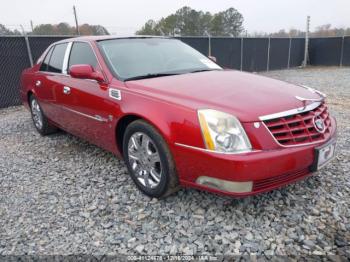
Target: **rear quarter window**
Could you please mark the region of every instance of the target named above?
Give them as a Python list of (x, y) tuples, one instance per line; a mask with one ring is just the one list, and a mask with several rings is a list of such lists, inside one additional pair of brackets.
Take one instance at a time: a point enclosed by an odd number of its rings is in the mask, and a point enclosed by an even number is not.
[(50, 58), (52, 54), (53, 48), (52, 46), (49, 51), (47, 53), (40, 67), (40, 71), (47, 71)]

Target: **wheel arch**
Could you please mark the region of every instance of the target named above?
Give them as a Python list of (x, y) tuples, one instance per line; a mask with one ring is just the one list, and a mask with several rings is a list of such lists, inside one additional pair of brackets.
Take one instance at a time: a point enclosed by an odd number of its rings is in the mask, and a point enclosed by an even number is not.
[(117, 123), (115, 129), (115, 134), (116, 138), (117, 148), (121, 155), (122, 157), (123, 153), (123, 140), (126, 129), (129, 124), (137, 120), (142, 119), (141, 117), (135, 114), (127, 114), (120, 118)]
[(123, 140), (126, 129), (128, 125), (137, 120), (142, 120), (149, 124), (156, 129), (163, 138), (167, 143), (169, 142), (166, 136), (166, 134), (170, 134), (170, 128), (163, 122), (159, 122), (162, 124), (158, 125), (154, 123), (157, 121), (153, 121), (147, 117), (138, 114), (132, 113), (131, 113), (123, 115), (116, 124), (115, 131), (117, 148), (121, 155), (122, 157), (123, 155)]

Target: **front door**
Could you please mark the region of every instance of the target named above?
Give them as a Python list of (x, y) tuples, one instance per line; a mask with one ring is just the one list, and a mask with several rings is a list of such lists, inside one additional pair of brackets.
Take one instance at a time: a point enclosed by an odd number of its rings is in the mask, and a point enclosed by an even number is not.
[[(57, 89), (57, 98), (64, 111), (69, 114), (69, 118), (63, 121), (67, 122), (63, 125), (69, 127), (69, 131), (95, 144), (111, 150), (115, 147), (114, 143), (115, 131), (112, 127), (112, 122), (114, 117), (110, 112), (116, 112), (114, 103), (109, 102), (108, 97), (108, 85), (99, 83), (94, 80), (73, 78), (69, 76), (62, 80), (62, 87)], [(83, 42), (74, 42), (72, 46), (68, 64), (68, 72), (71, 65), (82, 64), (88, 64), (93, 66), (95, 70), (101, 70), (96, 57), (89, 43)]]

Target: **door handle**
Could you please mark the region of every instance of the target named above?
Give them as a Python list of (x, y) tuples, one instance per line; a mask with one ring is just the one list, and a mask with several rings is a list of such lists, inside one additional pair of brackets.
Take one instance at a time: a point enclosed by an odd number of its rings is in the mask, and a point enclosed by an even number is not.
[(63, 93), (68, 95), (69, 93), (70, 95), (71, 91), (70, 87), (64, 86), (63, 89)]
[(40, 87), (41, 85), (41, 81), (39, 80), (38, 79), (35, 83), (36, 88), (37, 87)]

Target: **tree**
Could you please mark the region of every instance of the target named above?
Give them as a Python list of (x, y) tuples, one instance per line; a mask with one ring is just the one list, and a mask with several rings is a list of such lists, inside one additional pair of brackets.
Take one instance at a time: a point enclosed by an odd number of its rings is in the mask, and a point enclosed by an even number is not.
[(287, 37), (290, 35), (283, 29), (279, 30), (278, 32), (274, 33), (273, 33), (269, 36), (274, 37)]
[(209, 12), (204, 12), (206, 13), (202, 13), (200, 17), (200, 35), (207, 35), (205, 34), (210, 33), (211, 24), (213, 17), (211, 13)]
[(93, 34), (94, 35), (109, 35), (109, 33), (106, 28), (100, 25), (93, 25), (89, 26), (91, 27)]
[(219, 14), (215, 14), (211, 21), (210, 28), (210, 34), (214, 36), (223, 36), (224, 34), (224, 24), (223, 17), (221, 13), (217, 13)]
[[(330, 24), (327, 24), (316, 27), (315, 31), (311, 32), (310, 31), (310, 36), (313, 37), (340, 37), (350, 35), (350, 28), (333, 28)], [(305, 31), (302, 31), (297, 29), (291, 28), (288, 33), (283, 29), (275, 33), (270, 34), (270, 36), (275, 37), (305, 37)], [(259, 36), (264, 36), (264, 34), (260, 34)]]
[(190, 36), (190, 35), (194, 36), (198, 36), (199, 35), (200, 13), (195, 10), (194, 10), (189, 7), (183, 7), (176, 12), (175, 15), (177, 18), (177, 26), (181, 35), (185, 35)]
[(5, 25), (0, 24), (0, 35), (21, 35), (21, 33), (17, 30), (16, 29), (13, 31), (12, 31), (4, 26)]
[(234, 8), (230, 8), (223, 12), (220, 12), (219, 15), (222, 16), (223, 28), (224, 32), (222, 33), (226, 36), (232, 36), (236, 37), (240, 35), (243, 30), (243, 16)]
[(186, 6), (176, 11), (175, 14), (172, 14), (158, 21), (148, 20), (142, 28), (136, 32), (136, 34), (147, 35), (171, 35), (194, 36), (202, 36), (208, 33), (215, 36), (238, 36), (243, 30), (243, 17), (235, 8), (231, 8), (213, 15), (209, 12), (198, 11)]
[(140, 30), (135, 33), (138, 35), (160, 35), (160, 34), (157, 30), (157, 23), (153, 20), (149, 19), (145, 24)]
[(72, 31), (72, 27), (70, 27), (68, 23), (62, 23), (64, 22), (60, 23), (56, 26), (56, 34), (59, 35), (69, 35), (73, 34), (74, 31)]
[(159, 33), (163, 35), (174, 35), (178, 34), (179, 29), (178, 27), (178, 23), (177, 16), (173, 14), (165, 18), (162, 18), (158, 23), (158, 24), (156, 23), (152, 20), (154, 24), (154, 28), (156, 33)]
[(33, 35), (54, 35), (58, 34), (55, 28), (52, 24), (41, 24), (37, 26), (36, 26), (33, 31)]
[(289, 37), (305, 37), (305, 32), (297, 29), (292, 28), (292, 29), (289, 30)]
[[(32, 33), (30, 34), (35, 35), (72, 35), (76, 34), (76, 28), (71, 26), (67, 23), (62, 22), (56, 25), (48, 24), (41, 24), (35, 27)], [(106, 28), (100, 25), (94, 25), (84, 24), (79, 26), (79, 30), (81, 35), (109, 35), (109, 33)]]

